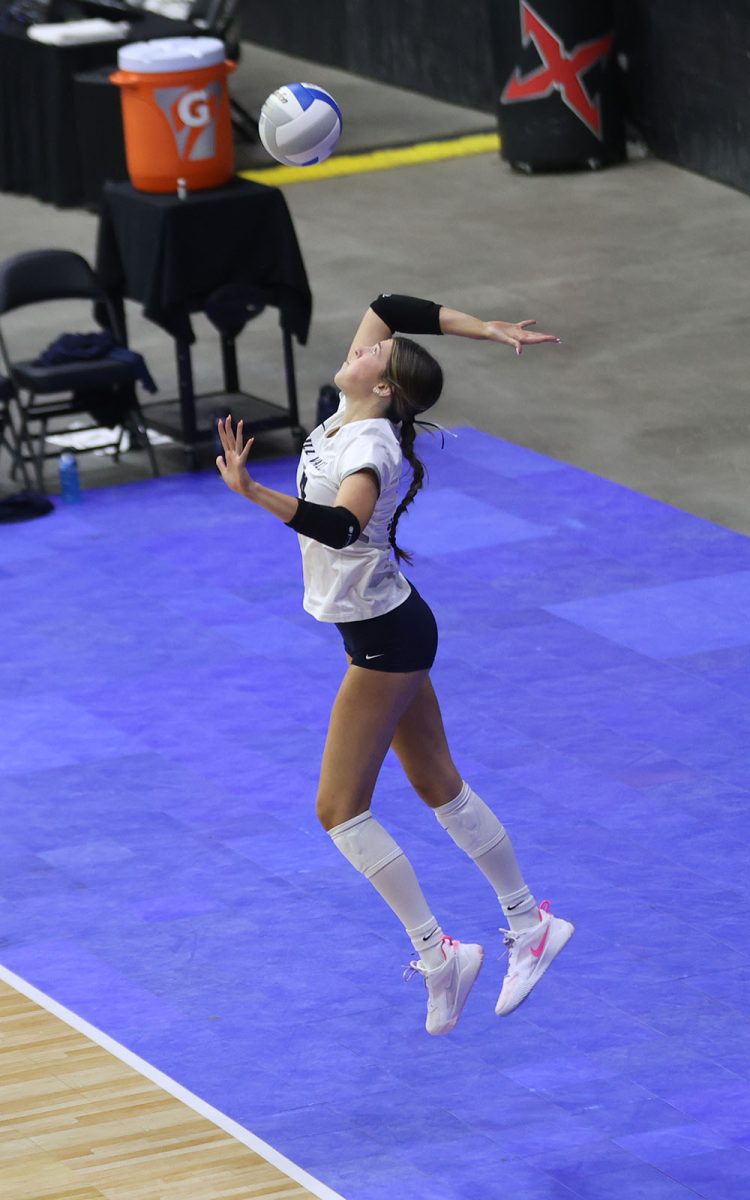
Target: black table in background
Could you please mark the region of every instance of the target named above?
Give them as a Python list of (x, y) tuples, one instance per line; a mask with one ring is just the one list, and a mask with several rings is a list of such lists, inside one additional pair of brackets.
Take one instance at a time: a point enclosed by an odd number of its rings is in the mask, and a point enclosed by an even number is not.
[(72, 46), (50, 46), (29, 38), (24, 27), (7, 20), (0, 30), (0, 190), (29, 195), (62, 207), (96, 202), (86, 191), (82, 154), (98, 155), (97, 145), (81, 145), (77, 126), (74, 87), (76, 74), (110, 65), (116, 70), (117, 50), (128, 42), (195, 34), (195, 28), (188, 23), (172, 21), (154, 14), (147, 13), (132, 20), (130, 32), (124, 40)]
[[(192, 466), (195, 462), (194, 444), (213, 438), (216, 412), (243, 418), (246, 432), (290, 428), (299, 441), (305, 437), (299, 423), (292, 339), (306, 343), (313, 304), (306, 271), (287, 204), (279, 189), (237, 179), (223, 187), (190, 193), (186, 199), (137, 191), (130, 183), (108, 183), (104, 190), (100, 215), (96, 266), (105, 288), (115, 300), (126, 298), (142, 303), (144, 316), (168, 332), (175, 341), (179, 391), (179, 411), (173, 401), (148, 405), (145, 412), (149, 425), (182, 441)], [(282, 335), (288, 409), (240, 391), (234, 341), (248, 319), (248, 307), (256, 312), (267, 305), (278, 309)], [(195, 397), (190, 348), (195, 339), (189, 314), (205, 311), (219, 330), (225, 388), (223, 393)]]
[(98, 209), (105, 183), (109, 180), (124, 181), (128, 179), (125, 144), (119, 88), (110, 82), (112, 63), (84, 72), (76, 72), (74, 79), (74, 116), (77, 142), (79, 179), (81, 194), (80, 203), (91, 209)]

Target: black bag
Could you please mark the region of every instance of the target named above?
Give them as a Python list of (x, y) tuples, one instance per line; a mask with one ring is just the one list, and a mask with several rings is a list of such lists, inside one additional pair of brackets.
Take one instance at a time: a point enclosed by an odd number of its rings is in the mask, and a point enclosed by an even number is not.
[(54, 505), (48, 498), (40, 493), (29, 491), (23, 491), (16, 494), (0, 497), (0, 523), (9, 523), (18, 522), (47, 514), (54, 511)]

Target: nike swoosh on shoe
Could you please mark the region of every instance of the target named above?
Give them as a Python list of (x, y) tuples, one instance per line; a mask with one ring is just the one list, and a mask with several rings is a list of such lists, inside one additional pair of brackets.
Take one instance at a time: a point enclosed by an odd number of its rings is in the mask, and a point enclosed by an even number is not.
[(535, 958), (539, 958), (543, 952), (545, 946), (550, 932), (550, 924), (549, 922), (541, 940), (536, 947), (532, 946), (530, 948), (530, 952)]

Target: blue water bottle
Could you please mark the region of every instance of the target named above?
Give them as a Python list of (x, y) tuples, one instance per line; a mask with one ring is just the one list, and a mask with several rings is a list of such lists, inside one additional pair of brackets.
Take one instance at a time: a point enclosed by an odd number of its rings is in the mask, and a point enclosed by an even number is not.
[(82, 498), (77, 461), (75, 455), (71, 453), (64, 453), (60, 456), (59, 463), (60, 495), (64, 504), (79, 503)]

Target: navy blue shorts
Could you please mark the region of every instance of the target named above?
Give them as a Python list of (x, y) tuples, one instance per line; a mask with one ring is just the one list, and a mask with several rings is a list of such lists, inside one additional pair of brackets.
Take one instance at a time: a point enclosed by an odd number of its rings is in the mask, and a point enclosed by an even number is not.
[(342, 636), (345, 648), (354, 665), (376, 671), (404, 673), (431, 669), (435, 658), (438, 642), (437, 627), (433, 612), (411, 584), (410, 596), (396, 608), (381, 616), (357, 621), (337, 623), (337, 627)]

